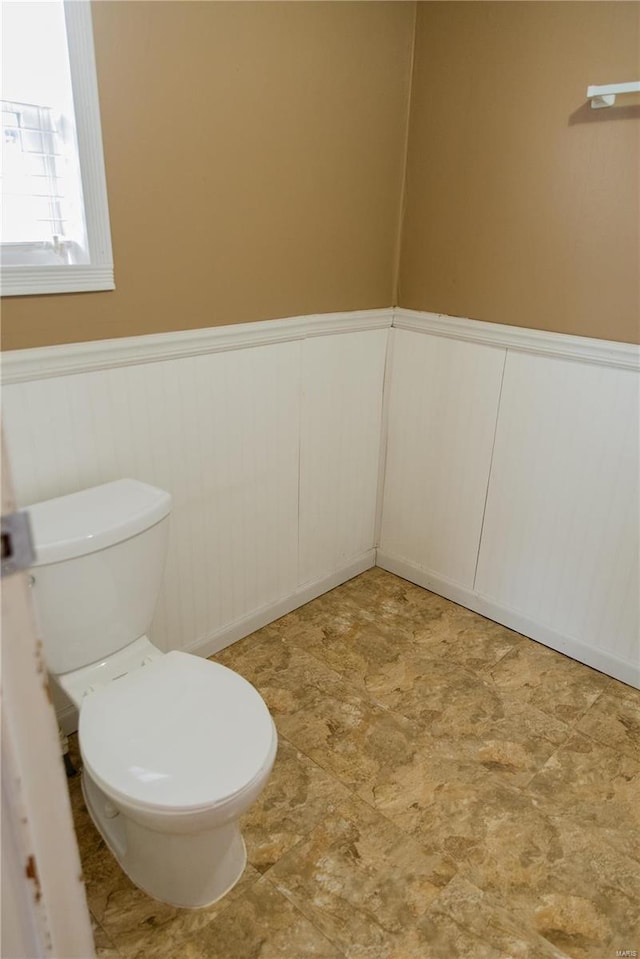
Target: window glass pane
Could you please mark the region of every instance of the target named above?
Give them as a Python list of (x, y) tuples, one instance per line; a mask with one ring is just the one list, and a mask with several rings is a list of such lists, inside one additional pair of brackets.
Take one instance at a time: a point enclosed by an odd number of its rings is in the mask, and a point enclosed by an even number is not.
[(4, 264), (56, 264), (89, 262), (76, 137), (64, 11), (62, 0), (34, 2), (3, 2), (2, 45), (2, 194), (2, 260)]

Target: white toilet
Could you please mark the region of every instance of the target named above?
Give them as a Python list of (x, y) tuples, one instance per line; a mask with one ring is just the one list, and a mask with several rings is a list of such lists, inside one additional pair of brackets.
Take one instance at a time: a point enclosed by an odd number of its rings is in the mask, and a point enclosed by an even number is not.
[(211, 904), (231, 889), (243, 872), (247, 857), (238, 821), (264, 788), (276, 756), (277, 734), (266, 705), (253, 686), (230, 669), (184, 652), (162, 653), (145, 637), (157, 600), (164, 567), (171, 498), (168, 493), (135, 480), (123, 479), (29, 507), (37, 559), (33, 571), (33, 596), (48, 669), (79, 710), (79, 740), (83, 763), (83, 794), (92, 819), (121, 866), (134, 883), (150, 895), (172, 905), (195, 908)]

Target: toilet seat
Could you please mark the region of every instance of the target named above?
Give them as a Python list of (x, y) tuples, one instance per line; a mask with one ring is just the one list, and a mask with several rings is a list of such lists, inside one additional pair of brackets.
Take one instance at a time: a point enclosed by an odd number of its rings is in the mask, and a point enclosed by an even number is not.
[(90, 775), (108, 796), (121, 800), (128, 806), (160, 813), (193, 813), (224, 806), (248, 789), (272, 766), (276, 743), (275, 727), (260, 695), (248, 681), (225, 667), (189, 654), (174, 651), (115, 680), (85, 698), (80, 713), (79, 738), (83, 761)]

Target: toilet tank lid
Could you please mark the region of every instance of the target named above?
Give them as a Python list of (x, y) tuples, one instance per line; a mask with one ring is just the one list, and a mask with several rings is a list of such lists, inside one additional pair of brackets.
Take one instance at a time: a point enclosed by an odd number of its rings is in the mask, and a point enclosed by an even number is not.
[(35, 566), (47, 565), (89, 554), (123, 541), (153, 526), (169, 514), (171, 507), (171, 496), (167, 492), (133, 479), (121, 479), (25, 507), (30, 517), (36, 557)]

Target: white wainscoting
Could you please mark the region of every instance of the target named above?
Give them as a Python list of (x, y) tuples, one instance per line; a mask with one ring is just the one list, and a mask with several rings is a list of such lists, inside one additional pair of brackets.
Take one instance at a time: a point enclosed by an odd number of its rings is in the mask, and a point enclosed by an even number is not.
[(150, 636), (163, 649), (180, 648), (208, 655), (376, 563), (629, 683), (640, 686), (638, 624), (638, 347), (397, 309), (319, 316), (9, 353), (3, 359), (4, 426), (19, 500), (23, 505), (129, 474), (172, 491), (174, 501), (164, 590)]
[(152, 630), (152, 640), (164, 650), (199, 646), (224, 625), (295, 591), (297, 587), (297, 512), (300, 344), (296, 342), (59, 377), (6, 387), (4, 405), (5, 428), (19, 501), (24, 505), (127, 475), (171, 491), (173, 503), (165, 580)]
[(302, 344), (300, 521), (300, 582), (307, 583), (317, 580), (331, 570), (338, 570), (371, 548), (375, 541), (375, 529), (384, 372), (388, 331), (365, 332), (309, 339)]
[[(640, 534), (639, 437), (640, 433), (639, 350), (633, 346), (399, 310), (394, 317), (387, 472), (378, 565), (449, 598), (632, 685), (640, 685), (639, 581), (638, 554)], [(499, 402), (494, 402), (497, 370), (486, 355), (491, 347), (507, 355)], [(471, 469), (472, 479), (457, 475)]]
[(505, 355), (505, 350), (397, 329), (392, 331), (393, 341), (389, 395), (387, 452), (380, 550), (439, 573), (447, 579), (469, 588), (473, 586)]
[(584, 644), (604, 651), (622, 662), (639, 661), (639, 634), (638, 608), (640, 584), (638, 494), (640, 384), (636, 373), (524, 354), (508, 354), (475, 589), (479, 594)]
[[(197, 354), (195, 333), (136, 338), (122, 343), (75, 344), (69, 358), (62, 347), (5, 355), (3, 394), (3, 422), (18, 499), (21, 506), (127, 475), (171, 491), (173, 498), (169, 550), (162, 594), (149, 635), (162, 650), (178, 648), (207, 655), (375, 564), (374, 524), (383, 376), (390, 312), (363, 314), (328, 317), (324, 330), (321, 317), (310, 317), (307, 338), (303, 319), (254, 325), (261, 345), (253, 348), (246, 330), (229, 339), (229, 329), (220, 329), (221, 353), (215, 330), (202, 331), (203, 353)], [(81, 373), (83, 358), (90, 371)]]

